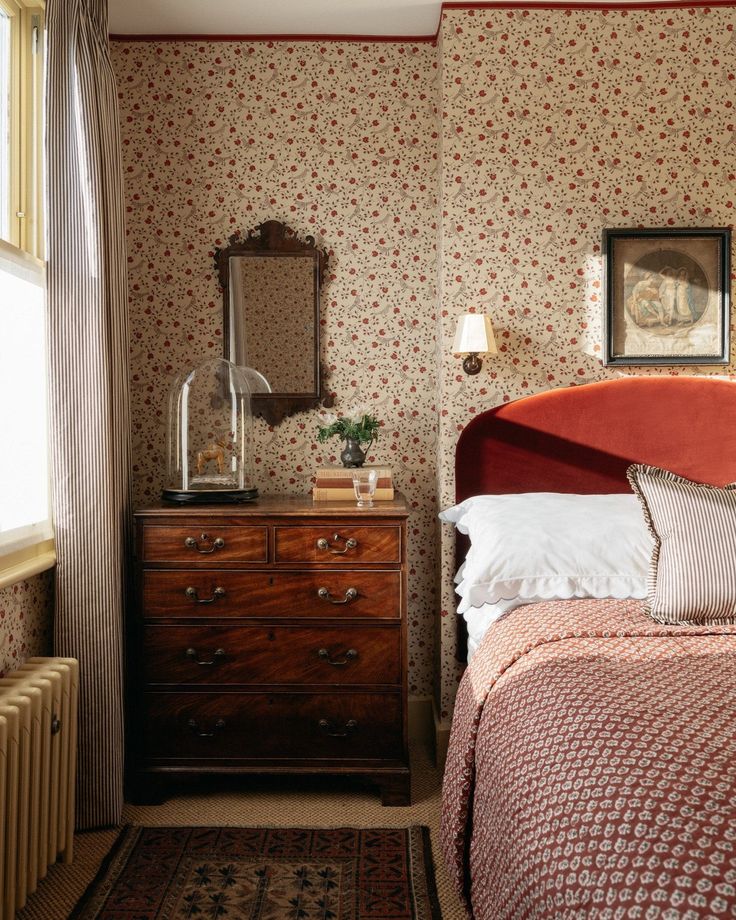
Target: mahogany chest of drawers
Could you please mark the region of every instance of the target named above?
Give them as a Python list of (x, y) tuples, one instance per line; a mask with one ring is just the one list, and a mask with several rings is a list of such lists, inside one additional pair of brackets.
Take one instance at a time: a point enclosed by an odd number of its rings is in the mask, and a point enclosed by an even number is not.
[(379, 783), (384, 805), (409, 804), (410, 777), (407, 744), (406, 583), (406, 507), (402, 497), (361, 510), (349, 503), (314, 503), (310, 497), (265, 497), (244, 506), (155, 507), (136, 513), (137, 603), (129, 634), (130, 746), (134, 798), (142, 800), (160, 797), (167, 777), (178, 774), (271, 772), (356, 774)]

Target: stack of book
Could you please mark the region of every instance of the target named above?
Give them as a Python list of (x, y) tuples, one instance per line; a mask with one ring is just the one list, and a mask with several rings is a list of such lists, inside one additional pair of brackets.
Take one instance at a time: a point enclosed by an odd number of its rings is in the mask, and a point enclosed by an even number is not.
[[(352, 470), (341, 466), (329, 466), (319, 468), (316, 473), (316, 480), (313, 490), (313, 501), (356, 501), (352, 477)], [(381, 501), (394, 499), (394, 492), (391, 468), (387, 466), (369, 465), (365, 464), (361, 470), (375, 470), (377, 474), (377, 485), (373, 500)]]

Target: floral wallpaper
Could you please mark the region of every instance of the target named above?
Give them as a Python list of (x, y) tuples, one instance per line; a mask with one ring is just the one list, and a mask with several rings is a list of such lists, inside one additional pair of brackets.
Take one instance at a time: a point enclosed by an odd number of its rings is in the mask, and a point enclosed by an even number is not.
[[(435, 509), (454, 500), (453, 462), (457, 435), (473, 415), (496, 404), (548, 388), (615, 376), (601, 365), (601, 229), (606, 226), (730, 226), (736, 199), (735, 8), (612, 10), (445, 8), (437, 44), (334, 42), (119, 42), (112, 46), (119, 82), (127, 186), (135, 500), (139, 506), (157, 499), (163, 475), (166, 391), (176, 372), (221, 349), (221, 301), (211, 264), (211, 248), (236, 230), (246, 231), (269, 217), (285, 221), (300, 234), (311, 233), (330, 253), (330, 276), (323, 290), (323, 355), (338, 408), (368, 401), (385, 424), (371, 461), (390, 462), (412, 508), (410, 566), (410, 686), (415, 695), (434, 693), (440, 719), (448, 725), (460, 670), (455, 658), (452, 532), (436, 537)], [(259, 484), (264, 491), (308, 491), (316, 465), (336, 459), (337, 444), (316, 444), (316, 413), (296, 415), (274, 430), (259, 421)], [(501, 352), (475, 377), (466, 377), (450, 350), (457, 315), (473, 308), (490, 312)], [(637, 373), (729, 373), (731, 367), (632, 369)]]
[[(433, 630), (438, 605), (435, 587), (437, 390), (436, 333), (436, 250), (439, 126), (438, 122), (436, 48), (427, 43), (129, 41), (111, 46), (118, 80), (126, 184), (130, 303), (134, 502), (139, 507), (158, 500), (164, 476), (167, 393), (176, 373), (222, 350), (222, 302), (212, 263), (212, 249), (236, 231), (246, 232), (269, 218), (284, 221), (302, 237), (312, 235), (329, 253), (329, 276), (322, 290), (322, 351), (337, 411), (357, 402), (369, 404), (384, 426), (368, 462), (389, 463), (411, 507), (409, 573), (410, 692), (420, 696), (431, 695)], [(262, 492), (310, 492), (316, 467), (337, 460), (339, 443), (317, 444), (317, 412), (297, 414), (273, 429), (257, 419), (257, 484)]]
[(53, 607), (53, 572), (45, 572), (28, 580), (0, 589), (0, 677), (12, 672), (30, 656), (50, 654)]
[[(453, 462), (456, 437), (472, 416), (494, 405), (542, 390), (616, 376), (615, 370), (602, 367), (601, 229), (605, 227), (731, 226), (736, 198), (736, 8), (636, 10), (446, 9), (441, 24), (442, 97), (441, 346), (442, 358), (438, 471), (441, 505), (453, 502)], [(439, 670), (435, 693), (443, 720), (449, 719), (459, 672), (454, 653), (453, 535), (447, 530), (441, 540), (442, 583)], [(456, 316), (472, 308), (490, 313), (500, 351), (476, 378), (466, 377), (449, 351)], [(654, 369), (651, 373), (728, 373), (732, 367)]]

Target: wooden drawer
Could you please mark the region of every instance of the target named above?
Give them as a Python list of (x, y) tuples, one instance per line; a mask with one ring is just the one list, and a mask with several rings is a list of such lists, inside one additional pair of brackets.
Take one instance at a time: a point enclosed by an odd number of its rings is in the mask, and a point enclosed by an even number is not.
[(263, 526), (222, 526), (213, 521), (211, 525), (198, 524), (184, 527), (147, 525), (143, 527), (142, 544), (142, 557), (145, 562), (187, 562), (191, 563), (208, 562), (214, 565), (224, 561), (241, 562), (268, 562), (267, 528)]
[(143, 733), (147, 757), (156, 760), (234, 761), (273, 760), (281, 761), (375, 759), (402, 757), (402, 711), (400, 693), (336, 693), (169, 693), (149, 692), (144, 695)]
[(143, 609), (145, 618), (220, 617), (332, 617), (349, 618), (362, 617), (399, 618), (401, 607), (401, 577), (398, 571), (333, 571), (326, 570), (306, 572), (213, 570), (209, 569), (149, 570), (143, 572)]
[(143, 627), (143, 677), (146, 684), (204, 684), (208, 685), (257, 684), (401, 684), (400, 629), (392, 627), (326, 627), (231, 625), (152, 625)]
[(275, 526), (275, 562), (292, 562), (337, 564), (372, 563), (376, 562), (397, 563), (401, 561), (400, 526), (357, 525), (349, 523), (344, 525), (298, 526)]

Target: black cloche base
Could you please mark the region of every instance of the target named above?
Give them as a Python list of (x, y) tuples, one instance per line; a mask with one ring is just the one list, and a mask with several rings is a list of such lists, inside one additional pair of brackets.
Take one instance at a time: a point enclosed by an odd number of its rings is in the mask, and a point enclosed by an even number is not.
[(183, 504), (223, 504), (252, 502), (259, 497), (257, 488), (239, 490), (210, 490), (189, 491), (166, 489), (162, 491), (162, 498), (167, 501)]

